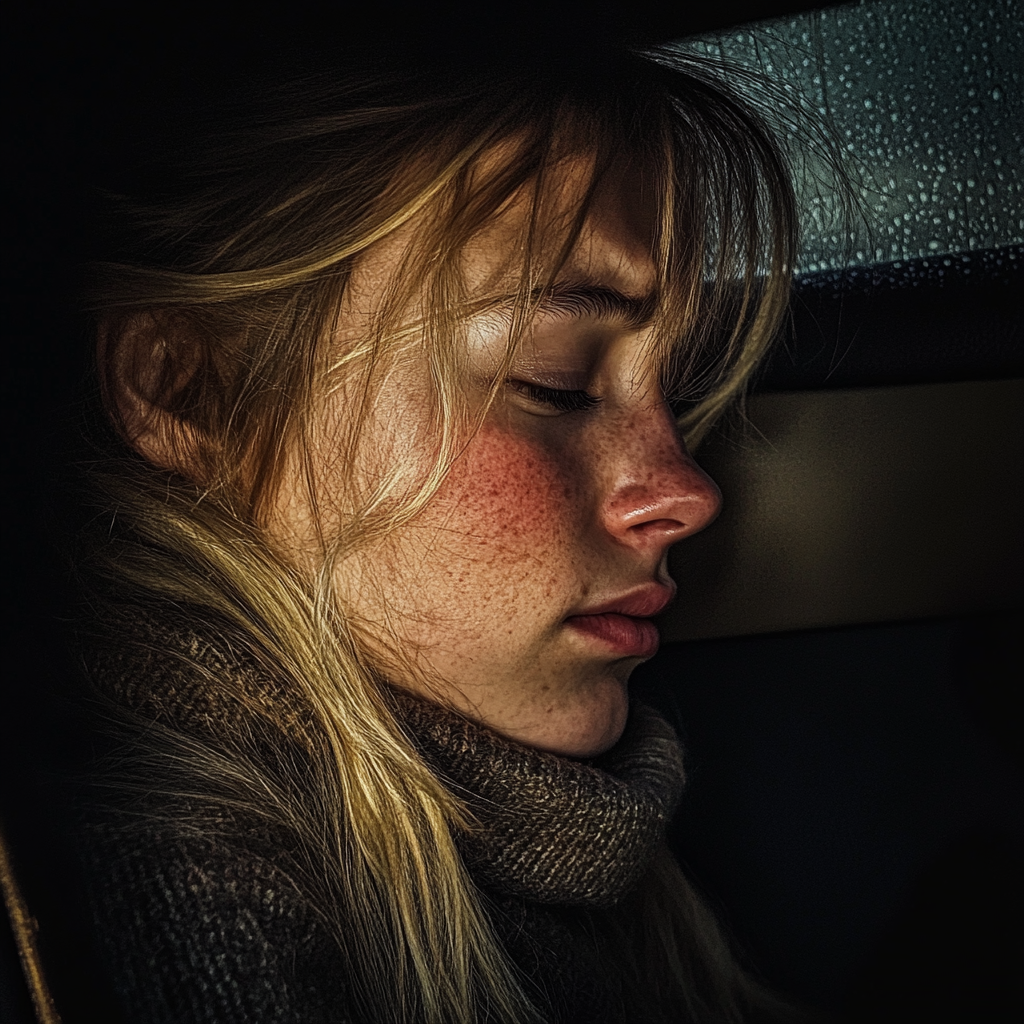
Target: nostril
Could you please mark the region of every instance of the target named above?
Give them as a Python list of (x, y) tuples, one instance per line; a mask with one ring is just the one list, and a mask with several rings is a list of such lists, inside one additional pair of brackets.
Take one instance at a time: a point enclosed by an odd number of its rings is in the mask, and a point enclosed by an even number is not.
[(681, 520), (670, 518), (661, 518), (640, 522), (630, 527), (631, 531), (652, 537), (663, 537), (667, 539), (677, 536), (681, 536), (688, 532), (687, 524)]
[(629, 529), (633, 532), (639, 532), (649, 536), (684, 537), (700, 531), (710, 524), (717, 515), (719, 506), (695, 503), (685, 510), (678, 510), (677, 514), (671, 517), (648, 518), (634, 524)]

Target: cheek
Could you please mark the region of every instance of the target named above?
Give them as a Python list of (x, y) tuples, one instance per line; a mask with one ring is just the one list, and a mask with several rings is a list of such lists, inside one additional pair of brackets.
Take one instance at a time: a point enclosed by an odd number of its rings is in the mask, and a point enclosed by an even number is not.
[(520, 558), (568, 544), (575, 533), (582, 505), (579, 474), (536, 441), (512, 434), (492, 426), (485, 426), (456, 463), (436, 498), (437, 509), (446, 517), (448, 527), (457, 531), (467, 541)]

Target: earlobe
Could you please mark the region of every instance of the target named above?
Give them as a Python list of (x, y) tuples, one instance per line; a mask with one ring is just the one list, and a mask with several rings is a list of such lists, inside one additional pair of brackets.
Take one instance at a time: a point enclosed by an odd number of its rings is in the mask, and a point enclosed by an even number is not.
[(194, 428), (183, 422), (175, 409), (175, 400), (195, 373), (199, 361), (197, 346), (183, 326), (148, 310), (106, 318), (99, 323), (97, 334), (97, 359), (105, 406), (121, 436), (142, 456), (157, 467), (187, 474), (182, 453), (195, 446)]

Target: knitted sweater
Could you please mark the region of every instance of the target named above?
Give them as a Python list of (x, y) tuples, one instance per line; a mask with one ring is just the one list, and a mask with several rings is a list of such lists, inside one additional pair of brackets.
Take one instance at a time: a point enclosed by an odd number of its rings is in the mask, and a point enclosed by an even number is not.
[[(81, 831), (81, 851), (100, 948), (126, 1019), (133, 1022), (338, 1024), (359, 1021), (342, 952), (316, 898), (294, 879), (295, 837), (249, 812), (179, 794), (170, 798), (130, 785), (94, 802)], [(482, 827), (458, 839), (463, 859), (484, 897), (494, 928), (536, 1002), (552, 1021), (585, 1024), (634, 1020), (620, 982), (603, 965), (600, 940), (603, 916), (627, 897), (650, 866), (683, 785), (681, 752), (671, 727), (652, 710), (634, 704), (624, 736), (610, 752), (590, 762), (558, 757), (519, 745), (472, 721), (419, 698), (397, 695), (398, 710), (427, 764), (468, 803)], [(166, 734), (205, 741), (225, 730), (244, 728), (258, 734), (261, 727), (221, 700), (213, 683), (222, 673), (235, 673), (255, 701), (285, 701), (279, 685), (215, 629), (140, 614), (126, 633), (95, 647), (89, 658), (91, 675), (99, 691), (130, 716), (137, 736)], [(302, 751), (289, 748), (286, 732), (259, 739), (262, 748), (301, 782)]]

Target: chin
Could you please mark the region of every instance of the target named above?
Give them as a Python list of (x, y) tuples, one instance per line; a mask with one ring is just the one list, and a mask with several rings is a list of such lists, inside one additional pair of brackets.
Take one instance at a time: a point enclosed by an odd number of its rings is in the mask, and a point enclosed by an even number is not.
[(625, 682), (609, 680), (587, 693), (585, 699), (568, 702), (560, 709), (545, 717), (543, 723), (516, 738), (519, 742), (557, 755), (578, 758), (596, 757), (611, 748), (620, 738), (625, 728), (628, 716), (628, 692)]

